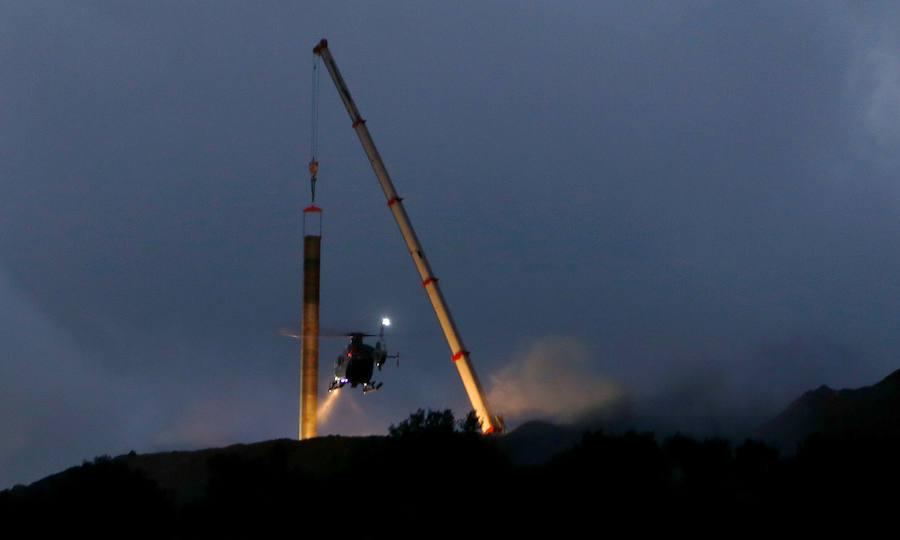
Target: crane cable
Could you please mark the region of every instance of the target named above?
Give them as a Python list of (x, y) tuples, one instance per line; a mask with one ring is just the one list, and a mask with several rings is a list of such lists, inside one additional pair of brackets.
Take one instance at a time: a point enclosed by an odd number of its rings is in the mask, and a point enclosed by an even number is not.
[(315, 190), (319, 165), (317, 160), (318, 142), (318, 109), (319, 87), (318, 66), (319, 60), (319, 56), (314, 56), (314, 61), (312, 71), (312, 86), (311, 109), (311, 125), (310, 148), (311, 159), (309, 163), (310, 180), (311, 188), (311, 201), (314, 205), (315, 199)]

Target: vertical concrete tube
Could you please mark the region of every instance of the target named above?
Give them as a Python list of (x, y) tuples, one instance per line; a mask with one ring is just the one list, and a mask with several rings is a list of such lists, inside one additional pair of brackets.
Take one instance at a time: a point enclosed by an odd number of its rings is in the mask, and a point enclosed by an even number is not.
[(302, 349), (301, 369), (300, 440), (317, 437), (318, 367), (319, 311), (320, 261), (321, 235), (304, 235), (303, 295), (301, 343)]

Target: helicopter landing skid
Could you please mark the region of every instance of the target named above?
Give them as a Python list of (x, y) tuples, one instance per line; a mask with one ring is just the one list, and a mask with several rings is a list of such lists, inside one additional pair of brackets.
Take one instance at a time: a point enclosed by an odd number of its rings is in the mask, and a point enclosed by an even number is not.
[(376, 391), (381, 387), (383, 383), (378, 382), (380, 383), (366, 384), (363, 389), (363, 393), (365, 394)]

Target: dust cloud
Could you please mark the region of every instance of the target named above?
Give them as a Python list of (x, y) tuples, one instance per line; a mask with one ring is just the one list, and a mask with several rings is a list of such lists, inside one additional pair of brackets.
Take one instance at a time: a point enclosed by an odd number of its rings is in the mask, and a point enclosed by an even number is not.
[(627, 398), (627, 391), (620, 383), (592, 371), (590, 354), (586, 346), (575, 338), (551, 336), (538, 339), (524, 350), (517, 353), (509, 364), (490, 376), (488, 400), (494, 410), (505, 417), (507, 422), (529, 419), (541, 419), (559, 422), (573, 422), (587, 415), (595, 416), (615, 413)]

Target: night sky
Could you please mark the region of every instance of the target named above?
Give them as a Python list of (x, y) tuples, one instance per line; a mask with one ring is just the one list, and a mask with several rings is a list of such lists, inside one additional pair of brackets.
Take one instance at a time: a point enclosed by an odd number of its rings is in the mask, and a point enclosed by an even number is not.
[[(493, 407), (513, 427), (532, 417), (568, 421), (627, 403), (685, 429), (719, 431), (765, 419), (805, 390), (824, 384), (839, 388), (872, 384), (900, 366), (900, 185), (900, 11), (893, 2), (358, 2), (57, 2), (0, 0), (0, 488), (36, 479), (101, 454), (198, 448), (297, 436), (300, 345), (278, 332), (299, 325), (301, 290), (301, 209), (309, 204), (312, 47), (325, 37), (381, 153), (434, 268)], [(385, 386), (375, 394), (345, 391), (319, 434), (381, 434), (419, 407), (470, 409), (448, 348), (382, 193), (325, 70), (320, 80), (318, 203), (324, 212), (321, 322), (330, 332), (375, 331), (383, 314), (394, 319), (387, 344), (402, 357), (379, 375)], [(342, 341), (324, 340), (320, 345), (321, 390)]]

